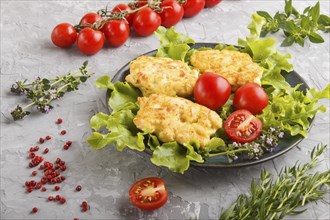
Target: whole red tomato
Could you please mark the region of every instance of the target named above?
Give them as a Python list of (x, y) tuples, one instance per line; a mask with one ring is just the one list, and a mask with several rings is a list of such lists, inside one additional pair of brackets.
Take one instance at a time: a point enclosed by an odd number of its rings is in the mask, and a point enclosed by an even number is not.
[(223, 0), (205, 0), (205, 6), (203, 7), (210, 7), (208, 8), (213, 7), (221, 2)]
[(261, 120), (257, 118), (252, 114), (249, 111), (241, 109), (243, 110), (238, 110), (230, 114), (226, 120), (224, 124), (224, 127), (227, 134), (233, 141), (240, 143), (247, 143), (252, 141), (256, 139), (260, 134), (262, 130), (262, 124)]
[(205, 0), (187, 0), (185, 4), (183, 4), (184, 10), (184, 17), (192, 17), (196, 15), (200, 12), (201, 12), (205, 5)]
[(102, 32), (97, 30), (91, 29), (93, 28), (86, 27), (80, 32), (78, 36), (77, 43), (79, 50), (83, 53), (87, 55), (92, 55), (96, 53), (101, 50), (104, 44), (104, 36)]
[(129, 193), (129, 197), (132, 203), (132, 204), (141, 209), (150, 211), (153, 210), (160, 208), (162, 206), (167, 202), (168, 198), (168, 193), (165, 187), (165, 184), (163, 180), (159, 178), (155, 177), (147, 177), (149, 178), (145, 178), (138, 181), (130, 188)]
[(176, 0), (165, 0), (161, 3), (160, 7), (162, 8), (162, 12), (160, 14), (162, 22), (161, 25), (166, 27), (170, 27), (176, 24), (183, 18), (184, 10), (182, 5)]
[(88, 26), (93, 24), (97, 22), (102, 20), (102, 17), (98, 14), (94, 12), (90, 12), (90, 13), (85, 14), (82, 18), (79, 23), (80, 26)]
[(151, 8), (147, 7), (146, 7), (137, 12), (133, 20), (133, 24), (132, 26), (135, 32), (140, 36), (146, 36), (151, 35), (154, 31), (158, 30), (157, 29), (161, 24), (161, 17), (154, 11)]
[(262, 111), (268, 104), (268, 96), (262, 87), (261, 87), (256, 83), (247, 83), (239, 88), (235, 93), (233, 99), (233, 104), (236, 110), (237, 109), (245, 109), (249, 111), (253, 114), (258, 114), (262, 113)]
[(219, 75), (212, 73), (208, 72), (204, 72), (198, 79), (195, 85), (194, 90), (194, 95), (195, 101), (199, 104), (203, 105), (213, 110), (217, 110), (225, 104), (229, 98), (231, 93), (231, 86), (229, 82), (223, 77)]
[(136, 8), (139, 8), (147, 4), (148, 2), (148, 0), (138, 0), (136, 4)]
[[(113, 9), (112, 12), (118, 12), (127, 11), (131, 11), (132, 9), (132, 8), (125, 4), (120, 4), (116, 5)], [(125, 16), (125, 18), (129, 24), (130, 25), (132, 25), (133, 19), (135, 14), (133, 13), (131, 14), (129, 14)]]
[(54, 44), (55, 45), (62, 48), (66, 48), (69, 47), (74, 44), (77, 38), (77, 32), (75, 28), (71, 24), (67, 23), (60, 23), (62, 24), (58, 24), (53, 30), (51, 34), (51, 39)]
[(104, 25), (102, 29), (105, 36), (105, 38), (110, 45), (116, 47), (120, 46), (125, 43), (128, 38), (130, 33), (130, 29), (128, 24), (127, 21), (123, 20), (110, 20)]

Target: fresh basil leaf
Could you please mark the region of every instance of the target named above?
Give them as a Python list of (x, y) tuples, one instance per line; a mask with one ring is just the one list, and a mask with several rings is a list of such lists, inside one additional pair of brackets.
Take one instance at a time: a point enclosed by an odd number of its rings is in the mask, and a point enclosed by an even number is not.
[(285, 12), (288, 17), (291, 15), (292, 11), (292, 0), (285, 0)]
[(265, 11), (257, 11), (256, 13), (261, 16), (265, 18), (267, 22), (268, 21), (269, 22), (273, 20), (272, 16), (267, 12)]
[(311, 32), (308, 36), (309, 40), (313, 43), (323, 43), (324, 41), (324, 39), (318, 34), (314, 32)]
[(283, 47), (291, 46), (294, 42), (294, 37), (290, 35), (291, 36), (286, 37), (285, 39), (281, 44), (282, 48)]

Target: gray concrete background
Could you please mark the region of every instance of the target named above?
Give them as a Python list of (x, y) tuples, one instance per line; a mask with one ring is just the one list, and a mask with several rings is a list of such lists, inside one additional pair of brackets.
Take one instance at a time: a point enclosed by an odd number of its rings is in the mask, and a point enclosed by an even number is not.
[[(119, 69), (133, 58), (158, 47), (158, 40), (153, 36), (142, 38), (132, 37), (120, 48), (105, 48), (95, 55), (87, 57), (80, 53), (76, 46), (66, 50), (54, 47), (50, 40), (50, 32), (56, 24), (63, 22), (78, 23), (83, 14), (102, 8), (108, 3), (111, 8), (120, 1), (2, 1), (1, 7), (1, 219), (71, 219), (75, 217), (86, 219), (217, 219), (222, 210), (228, 207), (239, 194), (247, 192), (252, 178), (258, 178), (262, 167), (275, 174), (284, 166), (293, 165), (296, 161), (307, 162), (312, 147), (319, 143), (329, 144), (329, 112), (317, 115), (308, 138), (304, 140), (295, 148), (284, 155), (273, 160), (255, 166), (232, 169), (190, 168), (184, 175), (172, 173), (167, 170), (153, 165), (147, 158), (130, 151), (118, 152), (111, 147), (96, 151), (92, 150), (85, 141), (91, 132), (88, 122), (91, 116), (100, 111), (106, 112), (105, 91), (98, 90), (92, 83), (103, 74), (114, 75)], [(205, 10), (196, 17), (184, 20), (175, 26), (177, 30), (190, 36), (198, 42), (211, 42), (236, 43), (238, 38), (243, 38), (249, 34), (247, 27), (250, 21), (250, 15), (257, 10), (266, 10), (272, 14), (283, 9), (283, 1), (239, 1), (225, 0), (215, 8)], [(55, 108), (48, 115), (34, 114), (22, 120), (13, 122), (9, 113), (21, 99), (9, 93), (10, 86), (17, 80), (27, 79), (32, 80), (37, 76), (52, 77), (58, 74), (77, 69), (87, 58), (96, 74), (76, 92), (68, 94), (60, 101), (54, 102)], [(51, 161), (59, 156), (67, 162), (66, 181), (62, 183), (60, 194), (67, 196), (67, 203), (63, 205), (46, 202), (47, 196), (57, 194), (49, 187), (47, 192), (36, 191), (26, 195), (23, 185), (26, 179), (31, 179), (31, 169), (25, 167), (29, 163), (26, 157), (29, 147), (36, 145), (39, 138), (50, 134), (52, 138), (40, 148), (50, 147), (50, 152), (44, 158)], [(291, 53), (295, 69), (307, 82), (311, 87), (324, 88), (329, 81), (329, 35), (322, 34), (326, 41), (322, 44), (312, 44), (307, 42), (304, 48), (297, 45), (287, 48), (281, 48), (281, 51)], [(137, 180), (149, 176), (158, 176), (165, 180), (169, 194), (169, 199), (165, 206), (155, 212), (142, 212), (131, 205), (127, 195), (130, 186)], [(320, 202), (307, 205), (308, 210), (301, 215), (285, 217), (287, 219), (330, 219), (329, 203)], [(322, 170), (329, 169), (329, 151), (327, 151), (320, 165), (317, 169)], [(317, 1), (294, 1), (294, 5), (300, 10)], [(91, 207), (90, 211), (82, 214), (79, 204), (84, 200), (88, 201)], [(321, 12), (329, 15), (329, 0), (321, 1)], [(69, 151), (63, 151), (62, 146), (67, 139), (73, 141), (73, 145)], [(74, 192), (74, 188), (79, 183), (84, 188), (80, 193)], [(40, 209), (36, 215), (29, 213), (34, 205)], [(59, 116), (65, 121), (60, 126), (54, 123)], [(59, 135), (60, 129), (67, 129), (68, 133), (64, 136)], [(279, 33), (273, 36), (281, 40), (283, 35)], [(323, 102), (329, 109), (329, 100)], [(326, 201), (330, 202), (330, 194), (327, 194)]]

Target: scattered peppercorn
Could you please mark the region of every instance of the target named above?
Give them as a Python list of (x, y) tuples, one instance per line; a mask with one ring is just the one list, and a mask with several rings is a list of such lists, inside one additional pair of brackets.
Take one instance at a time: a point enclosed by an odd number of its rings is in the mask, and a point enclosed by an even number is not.
[(34, 213), (38, 212), (38, 208), (36, 207), (35, 206), (32, 210), (33, 214)]
[(81, 191), (82, 188), (81, 185), (77, 185), (76, 187), (76, 191), (79, 191), (77, 192)]
[(60, 133), (62, 134), (60, 135), (65, 135), (66, 134), (66, 130), (62, 130)]
[(52, 137), (48, 135), (44, 138), (47, 140), (50, 140), (51, 138)]
[(62, 118), (58, 118), (56, 122), (57, 124), (61, 124), (63, 122)]

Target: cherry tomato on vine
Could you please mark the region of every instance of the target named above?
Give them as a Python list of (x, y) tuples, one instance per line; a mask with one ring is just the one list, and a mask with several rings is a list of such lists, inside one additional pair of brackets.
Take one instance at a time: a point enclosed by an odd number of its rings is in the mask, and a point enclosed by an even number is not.
[(162, 8), (162, 12), (160, 14), (162, 22), (161, 25), (166, 27), (170, 27), (176, 24), (183, 18), (184, 10), (182, 5), (176, 0), (165, 0), (161, 3), (160, 7)]
[(104, 36), (102, 32), (97, 30), (92, 29), (92, 28), (87, 27), (80, 31), (80, 32), (78, 36), (77, 43), (79, 50), (83, 53), (87, 55), (92, 55), (96, 53), (101, 50), (104, 44)]
[(129, 193), (129, 197), (132, 203), (132, 204), (141, 209), (147, 210), (151, 211), (159, 208), (165, 204), (167, 202), (168, 198), (168, 193), (165, 187), (165, 184), (163, 180), (159, 178), (153, 177), (148, 177), (150, 178), (145, 178), (138, 181), (130, 188)]
[(133, 20), (133, 24), (132, 26), (135, 32), (140, 36), (146, 36), (151, 35), (154, 31), (158, 30), (157, 29), (161, 24), (161, 17), (154, 11), (151, 8), (147, 7), (148, 8), (144, 8), (137, 12)]
[[(112, 12), (118, 12), (127, 11), (131, 11), (132, 9), (132, 8), (125, 4), (120, 4), (116, 5), (113, 9)], [(132, 24), (135, 13), (131, 13), (133, 14), (129, 14), (125, 16), (125, 18), (129, 24), (130, 25)]]
[(102, 30), (105, 36), (105, 38), (110, 45), (116, 47), (120, 46), (125, 43), (128, 38), (130, 33), (130, 29), (128, 24), (126, 20), (110, 20), (103, 26)]
[(221, 2), (223, 0), (205, 0), (205, 6), (203, 7), (210, 7), (208, 8), (213, 7)]
[(231, 86), (229, 82), (223, 77), (219, 75), (210, 72), (206, 72), (202, 74), (201, 74), (196, 83), (194, 87), (194, 95), (195, 101), (199, 104), (203, 105), (213, 110), (217, 110), (225, 104), (229, 98), (231, 93)]
[(184, 17), (192, 17), (196, 15), (200, 12), (201, 12), (205, 5), (205, 0), (186, 0), (186, 2), (187, 3), (183, 4), (184, 10)]
[(58, 24), (53, 30), (51, 34), (51, 39), (54, 44), (55, 45), (61, 48), (65, 48), (69, 47), (74, 44), (77, 38), (77, 32), (75, 28), (71, 24), (67, 23), (60, 23), (62, 24)]
[(99, 14), (92, 12), (85, 14), (82, 18), (79, 23), (80, 26), (88, 26), (93, 24), (97, 22), (102, 20), (101, 14), (100, 16)]
[(237, 110), (229, 115), (225, 122), (224, 127), (227, 134), (233, 141), (240, 143), (247, 143), (252, 141), (256, 139), (260, 134), (262, 130), (262, 124), (261, 120), (257, 118), (250, 112), (246, 110)]
[(258, 114), (262, 113), (262, 111), (268, 104), (268, 96), (262, 87), (260, 86), (256, 83), (247, 83), (239, 88), (235, 93), (233, 99), (233, 104), (236, 110), (237, 109), (245, 109), (249, 111), (253, 114)]

